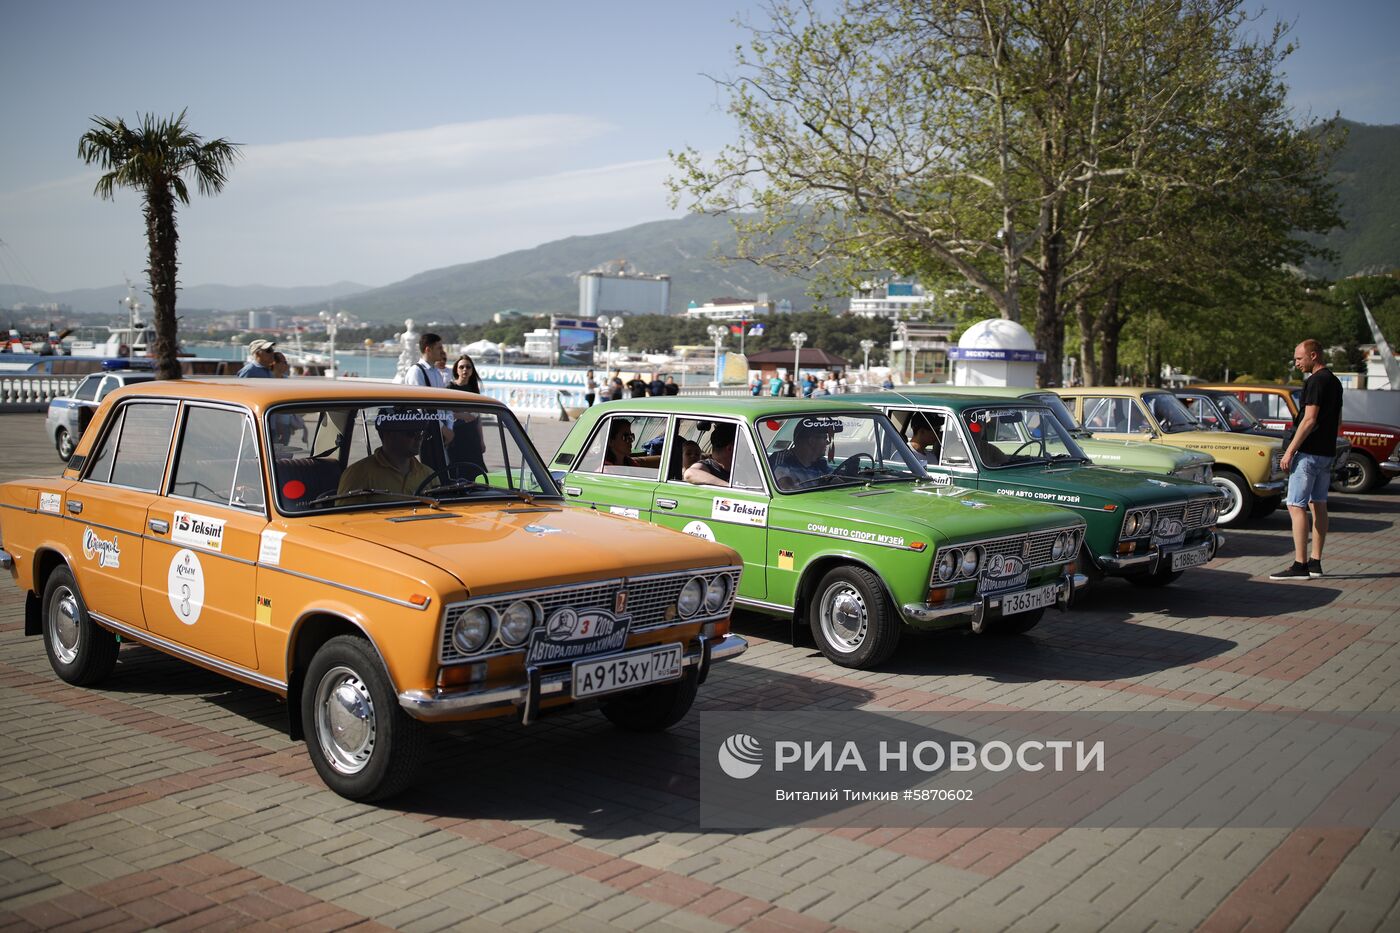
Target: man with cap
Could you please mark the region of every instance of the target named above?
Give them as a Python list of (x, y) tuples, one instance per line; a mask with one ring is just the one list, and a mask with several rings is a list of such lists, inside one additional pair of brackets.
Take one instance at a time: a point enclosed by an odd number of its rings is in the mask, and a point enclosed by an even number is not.
[(274, 351), (276, 342), (263, 338), (256, 338), (248, 344), (249, 359), (236, 375), (240, 378), (274, 378), (273, 368), (275, 360)]
[(382, 408), (374, 420), (381, 444), (374, 453), (347, 468), (339, 482), (338, 492), (343, 493), (360, 489), (371, 489), (381, 493), (414, 494), (423, 482), (433, 475), (433, 470), (418, 459), (424, 432), (438, 430), (438, 421), (434, 413), (418, 408)]
[(776, 483), (781, 490), (794, 490), (815, 484), (834, 471), (825, 457), (834, 433), (842, 428), (838, 419), (815, 416), (804, 416), (798, 420), (794, 433), (792, 446), (773, 457), (772, 465)]

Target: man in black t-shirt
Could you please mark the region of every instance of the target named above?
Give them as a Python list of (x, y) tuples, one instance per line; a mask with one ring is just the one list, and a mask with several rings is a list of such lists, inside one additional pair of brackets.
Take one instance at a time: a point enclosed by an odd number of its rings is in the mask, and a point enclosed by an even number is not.
[[(1291, 521), (1295, 550), (1294, 561), (1288, 569), (1270, 575), (1275, 580), (1319, 578), (1323, 576), (1321, 558), (1328, 527), (1327, 495), (1342, 409), (1342, 388), (1339, 379), (1321, 363), (1321, 346), (1316, 340), (1308, 339), (1299, 344), (1294, 353), (1295, 366), (1306, 375), (1299, 411), (1294, 420), (1292, 433), (1280, 464), (1289, 474), (1287, 501)], [(1309, 511), (1312, 519), (1312, 549), (1308, 551)]]
[(631, 394), (631, 398), (642, 398), (647, 396), (648, 390), (648, 382), (642, 379), (639, 374), (628, 381), (627, 387)]

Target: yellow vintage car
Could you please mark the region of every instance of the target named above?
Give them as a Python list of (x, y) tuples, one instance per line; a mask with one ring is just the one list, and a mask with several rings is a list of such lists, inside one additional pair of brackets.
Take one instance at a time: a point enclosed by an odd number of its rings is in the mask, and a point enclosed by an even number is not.
[(1286, 476), (1280, 466), (1282, 450), (1278, 439), (1205, 430), (1169, 390), (1126, 386), (1059, 388), (1055, 389), (1086, 429), (1098, 437), (1140, 440), (1210, 453), (1215, 459), (1211, 482), (1225, 491), (1228, 501), (1218, 517), (1220, 525), (1234, 525), (1269, 514), (1279, 507), (1286, 487)]
[(586, 700), (621, 728), (643, 732), (667, 728), (685, 716), (712, 662), (741, 654), (747, 644), (728, 629), (742, 564), (730, 547), (619, 517), (563, 507), (560, 492), (511, 411), (489, 398), (441, 389), (296, 380), (209, 380), (146, 383), (115, 391), (103, 404), (60, 477), (0, 484), (0, 564), (26, 594), (25, 633), (42, 635), (53, 670), (68, 683), (92, 686), (114, 671), (121, 642), (145, 645), (287, 698), (292, 736), (305, 738), (314, 767), (335, 792), (359, 801), (387, 797), (410, 784), (424, 746), (423, 723), (513, 716), (528, 724), (545, 712)]

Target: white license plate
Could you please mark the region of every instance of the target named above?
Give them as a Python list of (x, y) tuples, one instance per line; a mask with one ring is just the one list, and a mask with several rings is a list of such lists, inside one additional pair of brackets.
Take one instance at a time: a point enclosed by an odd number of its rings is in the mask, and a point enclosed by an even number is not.
[(573, 697), (580, 698), (604, 694), (649, 684), (674, 680), (680, 678), (683, 647), (680, 643), (674, 643), (645, 649), (603, 659), (574, 662), (573, 668)]
[(1049, 584), (1032, 589), (1006, 595), (1002, 597), (1001, 610), (1003, 617), (1053, 605), (1057, 595), (1057, 584)]
[(1191, 549), (1173, 552), (1171, 556), (1171, 570), (1175, 571), (1203, 565), (1209, 561), (1209, 545), (1202, 545)]

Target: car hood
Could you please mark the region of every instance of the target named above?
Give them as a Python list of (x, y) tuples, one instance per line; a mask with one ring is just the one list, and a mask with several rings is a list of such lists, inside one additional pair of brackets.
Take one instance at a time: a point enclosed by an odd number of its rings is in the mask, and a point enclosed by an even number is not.
[(316, 527), (357, 539), (424, 561), (458, 577), (473, 596), (539, 586), (564, 585), (583, 581), (741, 564), (738, 555), (726, 546), (626, 518), (552, 505), (514, 503), (500, 506), (457, 506), (440, 510), (381, 510), (320, 516), (313, 521)]
[(954, 540), (1031, 532), (1080, 524), (1080, 519), (1064, 509), (959, 487), (939, 486), (923, 481), (864, 485), (781, 496), (773, 504), (774, 510), (834, 529), (844, 522), (868, 523), (917, 539), (931, 533)]
[(1182, 469), (1188, 469), (1213, 463), (1214, 457), (1201, 451), (1187, 449), (1167, 448), (1142, 441), (1109, 439), (1096, 436), (1090, 438), (1075, 438), (1078, 444), (1090, 458), (1111, 465), (1132, 466), (1137, 463), (1145, 467), (1160, 464), (1163, 472), (1171, 472)]
[(1136, 471), (1103, 466), (1061, 465), (1055, 466), (1020, 467), (990, 470), (982, 475), (983, 484), (995, 483), (995, 490), (1010, 489), (1021, 495), (1030, 492), (1054, 497), (1036, 500), (1053, 504), (1095, 507), (1110, 504), (1126, 508), (1180, 501), (1187, 498), (1220, 495), (1216, 487), (1171, 476), (1149, 475)]

